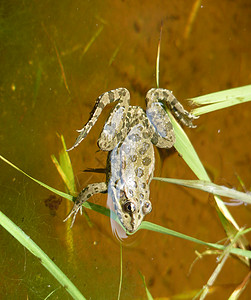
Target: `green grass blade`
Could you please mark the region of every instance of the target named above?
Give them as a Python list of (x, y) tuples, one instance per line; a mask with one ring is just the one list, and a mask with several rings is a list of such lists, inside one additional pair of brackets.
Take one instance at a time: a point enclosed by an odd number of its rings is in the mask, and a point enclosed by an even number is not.
[(207, 174), (202, 163), (201, 162), (194, 148), (186, 134), (179, 124), (175, 119), (172, 114), (168, 111), (168, 113), (173, 125), (176, 137), (176, 141), (174, 146), (191, 169), (196, 175), (200, 180), (210, 181), (210, 179)]
[(74, 197), (68, 194), (57, 190), (38, 180), (29, 175), (9, 161), (2, 156), (0, 154), (0, 159), (1, 159), (8, 164), (17, 170), (22, 173), (26, 176), (40, 185), (44, 187), (54, 193), (62, 197), (72, 201)]
[[(60, 136), (60, 137), (63, 147), (59, 154), (59, 163), (58, 161), (55, 156), (56, 155), (51, 155), (51, 158), (57, 169), (66, 187), (67, 192), (74, 196), (78, 193), (77, 192), (75, 181), (75, 178), (71, 162), (70, 157), (67, 151), (65, 141), (63, 135)], [(90, 219), (85, 210), (82, 210), (83, 213), (89, 226), (92, 227), (93, 225)]]
[[(180, 233), (170, 229), (164, 227), (147, 221), (143, 221), (139, 229), (144, 229), (149, 230), (160, 233), (169, 235), (180, 238), (206, 246), (220, 250), (225, 250), (226, 246), (214, 243), (212, 243), (206, 242), (190, 236)], [(251, 258), (251, 251), (249, 250), (245, 250), (238, 248), (233, 248), (229, 249), (230, 253), (245, 257), (249, 259)], [(244, 230), (243, 229), (242, 234), (246, 234), (247, 232), (251, 231), (251, 228), (248, 229)]]
[[(156, 224), (145, 221), (143, 221), (139, 229), (145, 229), (165, 234), (167, 234), (194, 242), (219, 249), (224, 250), (224, 246), (216, 244), (211, 243), (207, 243), (195, 238), (188, 236), (166, 228)], [(87, 201), (82, 205), (86, 208), (91, 209), (108, 217), (110, 217), (123, 227), (120, 222), (116, 214), (112, 211), (105, 207)], [(47, 189), (69, 200), (73, 200), (72, 196), (65, 193), (59, 191), (37, 180), (30, 176), (0, 155), (0, 159), (1, 159), (17, 170)], [(251, 251), (239, 249), (234, 248), (231, 253), (244, 256), (251, 258)], [(248, 229), (244, 233), (250, 230)], [(229, 222), (227, 224), (229, 227)], [(129, 233), (126, 234), (130, 235)]]
[(0, 224), (16, 239), (25, 247), (35, 256), (39, 259), (41, 263), (58, 281), (68, 292), (74, 299), (86, 299), (77, 288), (73, 284), (67, 277), (57, 266), (42, 250), (32, 239), (28, 236), (14, 223), (6, 216), (0, 211)]
[(218, 264), (214, 271), (210, 277), (207, 282), (203, 287), (201, 291), (200, 300), (205, 299), (205, 297), (209, 294), (210, 290), (211, 286), (212, 287), (223, 268), (226, 262), (229, 257), (231, 250), (232, 249), (233, 249), (236, 243), (239, 238), (243, 233), (242, 234), (243, 230), (242, 228), (240, 231), (236, 233), (236, 234), (232, 239), (231, 243), (225, 248), (221, 255), (217, 258), (217, 262)]
[(68, 182), (67, 187), (70, 193), (71, 194), (73, 195), (77, 193), (75, 181), (75, 178), (71, 162), (69, 154), (66, 150), (67, 150), (65, 142), (63, 135), (60, 136), (63, 147), (64, 148), (60, 151), (59, 158), (59, 163), (62, 169), (62, 170), (66, 177)]
[(191, 104), (202, 105), (223, 102), (237, 99), (246, 101), (251, 100), (251, 85), (248, 85), (240, 87), (225, 90), (216, 92), (201, 96), (192, 98), (188, 99), (193, 103)]
[[(14, 168), (40, 185), (53, 192), (54, 193), (67, 199), (73, 201), (74, 197), (70, 195), (63, 192), (57, 190), (32, 177), (17, 167), (6, 159), (0, 155), (0, 159), (1, 159)], [(89, 209), (91, 209), (106, 216), (113, 218), (114, 220), (120, 224), (116, 214), (108, 209), (108, 208), (92, 203), (87, 201), (87, 202), (84, 203), (83, 206)], [(226, 220), (226, 219), (223, 215), (221, 218), (222, 221)], [(225, 225), (229, 226), (229, 224), (225, 224)], [(232, 230), (231, 233), (232, 234), (233, 234)]]
[(217, 185), (213, 183), (208, 181), (196, 180), (186, 180), (180, 179), (166, 178), (154, 177), (153, 179), (165, 182), (172, 183), (180, 185), (187, 187), (198, 189), (203, 191), (217, 195), (239, 200), (246, 203), (251, 204), (251, 194), (249, 193), (245, 193), (237, 191), (238, 190), (228, 188), (224, 186)]
[(120, 300), (122, 286), (123, 270), (123, 253), (122, 249), (123, 251), (121, 240), (120, 242), (120, 273), (119, 288), (118, 295), (117, 299)]
[(154, 299), (151, 294), (148, 288), (147, 287), (145, 279), (145, 277), (140, 271), (139, 273), (143, 282), (143, 286), (144, 285), (147, 297), (148, 300), (154, 300)]
[(71, 189), (72, 185), (71, 182), (64, 171), (62, 167), (55, 156), (56, 155), (51, 155), (51, 158), (57, 169), (57, 170), (65, 184), (66, 187), (70, 194), (74, 195), (75, 193), (75, 188)]
[(116, 214), (108, 208), (105, 207), (91, 202), (86, 201), (86, 202), (83, 203), (83, 206), (88, 209), (93, 210), (99, 213), (111, 218), (115, 221), (121, 226), (125, 229), (120, 222)]
[(192, 103), (192, 104), (201, 105), (205, 105), (205, 106), (193, 109), (192, 112), (195, 115), (201, 115), (210, 112), (228, 107), (246, 102), (251, 101), (251, 85), (247, 85), (247, 86), (240, 87), (226, 90), (213, 93), (189, 99)]
[(86, 54), (86, 53), (97, 38), (100, 34), (102, 31), (104, 27), (105, 26), (101, 25), (91, 38), (87, 44), (84, 48), (83, 52), (82, 53), (81, 58), (82, 60), (82, 56)]
[[(57, 190), (32, 177), (16, 166), (0, 155), (0, 159), (1, 159), (14, 168), (25, 175), (26, 176), (40, 185), (58, 195), (69, 200), (73, 201), (74, 197), (68, 194)], [(93, 210), (106, 216), (110, 217), (123, 227), (119, 220), (117, 216), (114, 212), (109, 210), (108, 208), (101, 206), (97, 204), (86, 201), (83, 205), (86, 208)]]
[(116, 47), (116, 48), (113, 53), (108, 63), (108, 66), (111, 66), (117, 55), (121, 47), (122, 43), (120, 43), (120, 45)]
[(34, 94), (32, 104), (32, 108), (34, 108), (36, 104), (37, 100), (37, 98), (39, 91), (41, 83), (43, 69), (42, 68), (42, 63), (39, 63), (38, 68), (36, 75), (35, 83)]
[(158, 89), (159, 87), (159, 78), (160, 62), (160, 54), (161, 40), (162, 36), (163, 20), (161, 23), (160, 33), (158, 45), (157, 51), (156, 66), (156, 85)]
[[(176, 149), (191, 169), (200, 180), (211, 181), (193, 146), (184, 131), (169, 111), (167, 111), (172, 122), (174, 129), (176, 137), (175, 147)], [(222, 224), (225, 230), (229, 236), (233, 234), (234, 228), (239, 231), (239, 227), (227, 208), (222, 201), (218, 196), (214, 196), (217, 206), (217, 210), (220, 218), (222, 222)], [(231, 234), (228, 233), (230, 229)], [(230, 224), (226, 224), (227, 221)]]
[(63, 135), (60, 135), (61, 143), (62, 141), (63, 148), (60, 152), (60, 164), (64, 172), (67, 176), (72, 185), (70, 189), (75, 190), (75, 178), (69, 154), (67, 151), (66, 145), (65, 142)]

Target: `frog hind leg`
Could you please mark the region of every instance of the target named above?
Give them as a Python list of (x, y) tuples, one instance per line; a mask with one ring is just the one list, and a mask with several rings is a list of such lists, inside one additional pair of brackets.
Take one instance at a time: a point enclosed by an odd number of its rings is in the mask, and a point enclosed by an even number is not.
[(167, 113), (160, 102), (157, 101), (153, 102), (147, 103), (146, 116), (148, 121), (151, 125), (152, 129), (153, 128), (151, 136), (151, 140), (153, 144), (160, 148), (170, 148), (174, 145), (175, 141), (175, 135), (174, 133), (172, 124), (169, 117)]
[(172, 93), (170, 90), (159, 88), (153, 88), (147, 92), (146, 99), (147, 106), (151, 107), (150, 106), (157, 102), (161, 102), (167, 105), (167, 106), (171, 111), (176, 119), (183, 124), (191, 128), (197, 127), (196, 126), (192, 124), (193, 120), (199, 118), (197, 117), (185, 110), (181, 104)]
[(129, 105), (130, 100), (130, 96), (129, 91), (125, 88), (118, 88), (114, 90), (112, 90), (101, 95), (97, 98), (96, 102), (92, 111), (90, 114), (90, 117), (88, 121), (81, 130), (76, 130), (80, 133), (76, 140), (76, 141), (73, 146), (69, 149), (67, 150), (69, 151), (73, 149), (79, 145), (83, 139), (87, 136), (91, 129), (93, 127), (105, 106), (113, 102), (119, 101), (115, 108), (116, 110), (121, 112), (121, 118), (119, 126), (121, 126), (122, 128), (123, 123), (123, 119), (125, 118)]
[(146, 106), (147, 104), (146, 114), (155, 131), (152, 137), (152, 143), (161, 148), (170, 148), (174, 145), (175, 141), (175, 136), (172, 124), (168, 115), (164, 107), (164, 103), (168, 106), (174, 115), (176, 119), (185, 125), (189, 127), (197, 127), (191, 122), (198, 117), (191, 114), (183, 108), (183, 107), (173, 95), (172, 92), (166, 89), (156, 88), (158, 89), (153, 88), (147, 92), (146, 99)]
[(74, 205), (72, 209), (68, 215), (64, 220), (64, 222), (68, 220), (71, 216), (73, 216), (71, 224), (71, 229), (73, 225), (74, 224), (77, 213), (80, 211), (81, 216), (82, 214), (82, 207), (83, 203), (89, 199), (89, 198), (98, 193), (106, 193), (107, 191), (107, 185), (105, 182), (101, 182), (99, 183), (93, 183), (88, 185), (80, 192), (75, 201)]

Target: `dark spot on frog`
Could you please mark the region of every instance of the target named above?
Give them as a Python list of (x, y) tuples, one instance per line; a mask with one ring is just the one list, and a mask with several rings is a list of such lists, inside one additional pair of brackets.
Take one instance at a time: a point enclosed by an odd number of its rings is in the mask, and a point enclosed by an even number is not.
[(126, 167), (126, 161), (123, 160), (121, 164), (122, 169), (125, 169)]
[(95, 187), (94, 190), (96, 192), (99, 190), (98, 187)]
[(110, 91), (111, 92), (108, 92), (109, 99), (112, 103), (114, 101), (115, 97), (114, 98), (114, 93)]
[(99, 102), (98, 107), (103, 110), (104, 106), (103, 102)]
[(141, 140), (141, 138), (139, 134), (132, 134), (128, 136), (128, 139), (134, 142), (137, 142)]
[(172, 130), (173, 128), (172, 123), (169, 121), (166, 125), (166, 126), (168, 130)]
[(120, 199), (125, 197), (125, 192), (122, 190), (120, 190), (120, 194), (119, 195)]
[(151, 158), (150, 157), (146, 157), (142, 159), (142, 161), (143, 165), (148, 166), (151, 162)]
[(126, 94), (126, 90), (123, 88), (119, 90), (119, 95), (121, 96), (125, 96)]
[(117, 140), (121, 140), (122, 134), (121, 130), (117, 135)]
[(143, 176), (144, 174), (144, 170), (140, 167), (136, 169), (135, 172), (136, 176), (140, 177), (139, 178)]
[(156, 145), (158, 141), (158, 137), (157, 133), (154, 133), (152, 138), (151, 141), (154, 145)]
[[(177, 106), (175, 105), (179, 102), (178, 101), (174, 96), (173, 99), (170, 104), (172, 106)], [(177, 110), (176, 109), (176, 111), (177, 111)]]
[(150, 146), (150, 144), (146, 142), (144, 142), (142, 146), (139, 150), (139, 154), (142, 155), (144, 155)]
[(154, 92), (154, 96), (158, 99), (159, 97), (159, 93), (158, 92)]
[(172, 101), (170, 105), (172, 106), (172, 111), (178, 116), (179, 113), (178, 112), (175, 106), (176, 102), (174, 101)]
[(144, 196), (141, 192), (139, 195), (141, 199), (144, 199)]
[(163, 95), (166, 100), (169, 96), (165, 91), (163, 91)]
[(137, 160), (137, 156), (135, 155), (131, 155), (130, 158), (132, 162), (135, 162)]
[(128, 192), (130, 197), (133, 197), (133, 192), (130, 188)]
[(150, 135), (148, 131), (144, 131), (143, 133), (143, 137), (144, 139), (148, 139)]
[(145, 128), (148, 128), (149, 124), (149, 120), (147, 119), (145, 119), (144, 123), (143, 123)]
[(135, 180), (133, 183), (133, 187), (136, 188), (137, 188), (137, 182)]

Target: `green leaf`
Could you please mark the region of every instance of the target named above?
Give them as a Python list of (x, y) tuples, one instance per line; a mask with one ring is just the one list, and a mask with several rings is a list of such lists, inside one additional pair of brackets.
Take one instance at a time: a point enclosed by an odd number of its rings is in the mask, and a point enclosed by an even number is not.
[(0, 211), (0, 224), (16, 239), (25, 247), (35, 256), (39, 259), (41, 263), (58, 281), (68, 292), (74, 299), (86, 299), (81, 293), (67, 277), (57, 266), (30, 237), (25, 234), (21, 229), (6, 216)]
[(22, 173), (26, 176), (40, 185), (44, 187), (54, 193), (62, 197), (72, 201), (74, 197), (68, 194), (57, 190), (38, 180), (29, 175), (9, 161), (2, 156), (0, 154), (0, 159), (1, 159), (8, 164), (17, 170)]
[(205, 105), (205, 106), (193, 109), (192, 112), (195, 115), (201, 115), (210, 112), (228, 107), (235, 105), (244, 103), (250, 101), (251, 101), (251, 85), (247, 85), (247, 86), (240, 87), (226, 90), (213, 93), (193, 98), (188, 99), (191, 100), (192, 104), (201, 105)]
[(172, 183), (180, 185), (187, 187), (198, 189), (203, 191), (217, 195), (223, 196), (239, 200), (246, 203), (251, 204), (251, 194), (249, 193), (245, 193), (237, 191), (238, 190), (228, 188), (224, 186), (217, 185), (213, 183), (208, 181), (198, 180), (186, 180), (180, 179), (166, 178), (154, 177), (153, 179), (165, 182)]
[(76, 190), (75, 179), (74, 175), (70, 158), (68, 152), (66, 151), (66, 147), (64, 139), (65, 138), (61, 135), (60, 137), (63, 145), (63, 149), (60, 151), (59, 158), (59, 163), (58, 161), (54, 155), (51, 156), (52, 160), (56, 167), (66, 186), (71, 195), (75, 195), (77, 192)]
[(145, 289), (147, 297), (148, 300), (154, 300), (154, 299), (151, 294), (148, 288), (147, 287), (145, 280), (145, 276), (140, 272), (139, 273), (142, 279)]
[(192, 144), (184, 131), (181, 127), (179, 123), (175, 120), (174, 116), (168, 111), (167, 111), (172, 122), (172, 124), (174, 128), (176, 139), (174, 146), (179, 153), (185, 161), (187, 164), (200, 180), (210, 181), (210, 179), (205, 170), (203, 165), (200, 160)]
[[(190, 168), (200, 180), (207, 181), (211, 181), (193, 146), (182, 128), (169, 111), (167, 111), (172, 122), (174, 129), (176, 137), (176, 141), (174, 146)], [(240, 229), (238, 225), (223, 202), (220, 197), (215, 195), (214, 197), (217, 207), (216, 205), (217, 212), (222, 223), (224, 229), (229, 237), (230, 237)], [(248, 242), (243, 235), (243, 243), (239, 247), (244, 247), (248, 246)]]
[[(225, 250), (226, 246), (214, 243), (212, 243), (206, 242), (190, 236), (180, 233), (170, 229), (164, 227), (147, 221), (143, 221), (139, 229), (144, 229), (149, 230), (160, 233), (169, 235), (187, 240), (193, 242), (207, 246), (213, 248), (221, 250)], [(230, 253), (242, 256), (250, 259), (251, 257), (251, 251), (249, 250), (245, 250), (237, 248), (231, 248), (229, 251)], [(246, 233), (251, 231), (251, 228), (242, 231), (242, 235), (246, 234)]]
[[(138, 230), (146, 229), (164, 234), (167, 234), (201, 244), (218, 249), (223, 250), (225, 249), (225, 246), (217, 244), (205, 242), (195, 238), (186, 235), (164, 227), (147, 221), (143, 221), (140, 226)], [(120, 225), (122, 226), (116, 214), (112, 211), (105, 207), (87, 201), (82, 205), (89, 209), (91, 209), (108, 217), (110, 217), (114, 220)], [(42, 186), (55, 193), (70, 200), (73, 200), (73, 197), (67, 194), (61, 192), (37, 180), (30, 176), (0, 155), (0, 159), (1, 159), (22, 173)], [(251, 251), (234, 248), (230, 252), (234, 254), (240, 255), (246, 257), (250, 259), (251, 257)], [(243, 235), (247, 232), (251, 231), (251, 229), (243, 230)], [(128, 235), (132, 234), (127, 233)]]

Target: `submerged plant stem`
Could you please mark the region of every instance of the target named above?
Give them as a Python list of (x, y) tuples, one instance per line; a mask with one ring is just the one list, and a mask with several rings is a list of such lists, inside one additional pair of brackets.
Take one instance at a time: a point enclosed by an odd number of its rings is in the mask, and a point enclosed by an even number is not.
[(158, 89), (159, 87), (159, 73), (160, 63), (159, 65), (160, 59), (160, 54), (161, 40), (162, 36), (163, 20), (161, 23), (160, 33), (158, 45), (157, 51), (156, 66), (156, 85)]
[(120, 243), (120, 278), (119, 285), (118, 298), (116, 299), (120, 300), (121, 291), (122, 285), (123, 269), (123, 259), (122, 252), (123, 248), (121, 240)]

